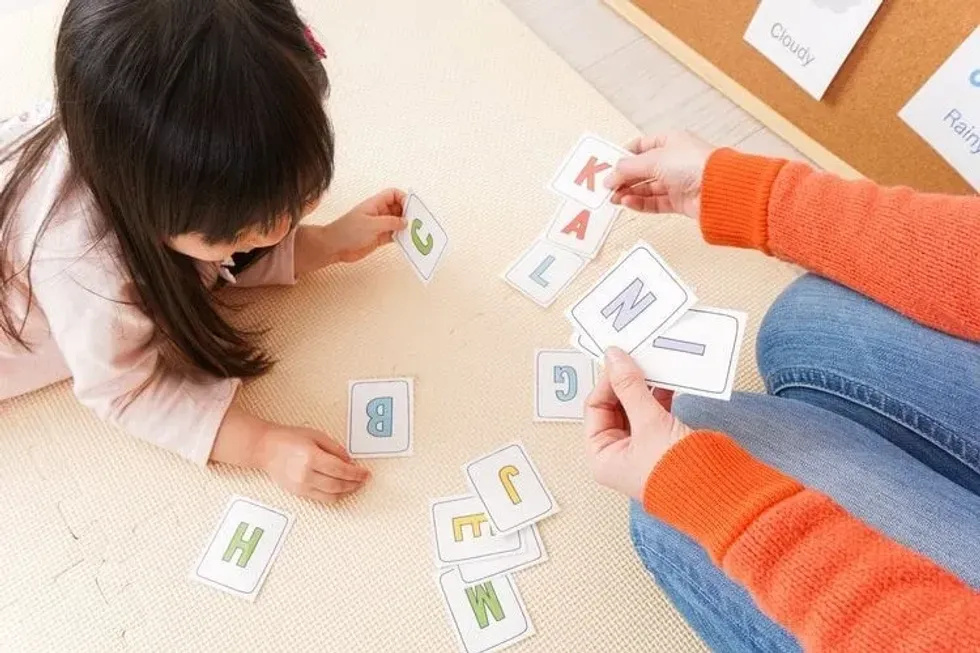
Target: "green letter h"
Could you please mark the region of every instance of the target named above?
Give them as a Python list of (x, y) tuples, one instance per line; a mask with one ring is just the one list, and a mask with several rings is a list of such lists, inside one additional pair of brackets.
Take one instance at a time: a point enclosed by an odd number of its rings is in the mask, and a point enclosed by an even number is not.
[(230, 562), (236, 551), (241, 551), (237, 562), (237, 566), (245, 568), (264, 532), (261, 527), (255, 527), (250, 538), (246, 539), (243, 537), (250, 525), (245, 522), (241, 522), (238, 526), (232, 539), (229, 543), (222, 559), (226, 562)]

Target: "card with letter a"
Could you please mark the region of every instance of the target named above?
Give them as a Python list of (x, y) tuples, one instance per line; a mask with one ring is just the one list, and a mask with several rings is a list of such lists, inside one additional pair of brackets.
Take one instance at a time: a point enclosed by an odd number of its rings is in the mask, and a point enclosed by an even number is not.
[(567, 156), (549, 184), (549, 189), (591, 210), (599, 209), (612, 195), (612, 189), (607, 189), (603, 183), (620, 159), (633, 155), (630, 152), (595, 135), (585, 133)]
[(649, 244), (640, 241), (603, 276), (588, 292), (569, 308), (567, 315), (574, 328), (590, 338), (601, 352), (611, 346), (617, 346), (628, 352), (632, 352), (648, 339), (661, 334), (682, 316), (698, 300), (694, 293)]
[(883, 0), (762, 0), (744, 36), (745, 40), (791, 78), (815, 99), (820, 100), (881, 5)]
[(926, 83), (899, 113), (899, 117), (936, 150), (975, 190), (980, 191), (980, 27), (978, 27)]

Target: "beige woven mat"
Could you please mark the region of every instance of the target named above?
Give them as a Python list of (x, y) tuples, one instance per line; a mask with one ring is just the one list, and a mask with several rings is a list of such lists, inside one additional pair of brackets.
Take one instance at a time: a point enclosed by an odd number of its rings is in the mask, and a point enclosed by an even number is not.
[[(709, 249), (686, 220), (623, 214), (601, 256), (549, 310), (541, 310), (500, 281), (499, 274), (541, 231), (558, 201), (543, 186), (565, 152), (586, 129), (622, 142), (634, 135), (634, 128), (495, 0), (308, 0), (300, 4), (325, 41), (334, 88), (329, 105), (340, 137), (339, 175), (318, 219), (325, 220), (387, 184), (415, 188), (447, 227), (452, 247), (433, 283), (425, 289), (393, 247), (360, 265), (323, 272), (288, 290), (251, 291), (243, 319), (271, 326), (267, 344), (283, 361), (270, 376), (249, 385), (242, 396), (249, 407), (269, 418), (313, 425), (343, 437), (348, 379), (410, 375), (416, 378), (416, 444), (413, 458), (370, 462), (377, 478), (361, 495), (328, 509), (284, 495), (260, 474), (215, 467), (203, 471), (106, 427), (75, 403), (67, 383), (0, 406), (0, 650), (143, 650), (450, 651), (454, 646), (434, 582), (426, 517), (428, 499), (465, 491), (461, 464), (509, 440), (523, 440), (562, 509), (540, 527), (551, 560), (516, 577), (538, 633), (515, 651), (697, 651), (703, 647), (644, 572), (628, 542), (626, 501), (590, 482), (581, 454), (580, 429), (573, 425), (532, 424), (532, 350), (565, 345), (569, 331), (561, 310), (640, 236), (656, 246), (708, 303), (747, 310), (753, 319), (739, 380), (740, 388), (759, 388), (752, 358), (755, 326), (776, 293), (794, 275), (789, 268), (751, 253)], [(256, 603), (250, 604), (187, 580), (188, 572), (230, 495), (241, 493), (295, 513), (298, 520)], [(0, 16), (0, 110), (5, 114), (47, 92), (57, 3), (44, 0)]]

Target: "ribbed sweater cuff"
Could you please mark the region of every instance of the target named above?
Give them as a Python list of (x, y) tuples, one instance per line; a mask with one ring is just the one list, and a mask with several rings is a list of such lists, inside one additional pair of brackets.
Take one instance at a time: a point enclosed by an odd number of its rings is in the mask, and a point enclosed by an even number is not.
[(703, 236), (706, 242), (717, 245), (758, 249), (769, 254), (767, 221), (770, 192), (775, 180), (786, 161), (753, 155), (743, 154), (727, 148), (722, 148), (714, 152), (709, 159), (704, 174), (700, 213), (700, 222)]
[(729, 547), (765, 510), (804, 489), (800, 483), (755, 459), (729, 437), (721, 433), (703, 431), (692, 434), (673, 446), (654, 468), (646, 483), (643, 504), (649, 514), (675, 527), (694, 539), (708, 552), (716, 564), (720, 564)]

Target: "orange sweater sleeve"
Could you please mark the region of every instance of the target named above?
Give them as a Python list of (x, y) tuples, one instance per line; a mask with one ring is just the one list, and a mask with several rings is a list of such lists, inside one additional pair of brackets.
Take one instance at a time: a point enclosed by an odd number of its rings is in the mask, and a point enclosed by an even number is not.
[(725, 434), (698, 431), (675, 445), (656, 466), (645, 486), (644, 505), (647, 512), (677, 528), (698, 542), (727, 575), (746, 588), (763, 611), (794, 634), (806, 651), (980, 651), (980, 595), (944, 569), (876, 532), (849, 514), (827, 497), (806, 488), (786, 475), (754, 459)]
[(907, 188), (883, 188), (870, 181), (846, 181), (830, 174), (818, 172), (804, 164), (743, 154), (722, 148), (711, 155), (704, 174), (701, 208), (701, 229), (708, 243), (758, 249), (795, 263), (852, 288), (928, 326), (967, 339), (980, 342), (980, 197), (920, 193)]

